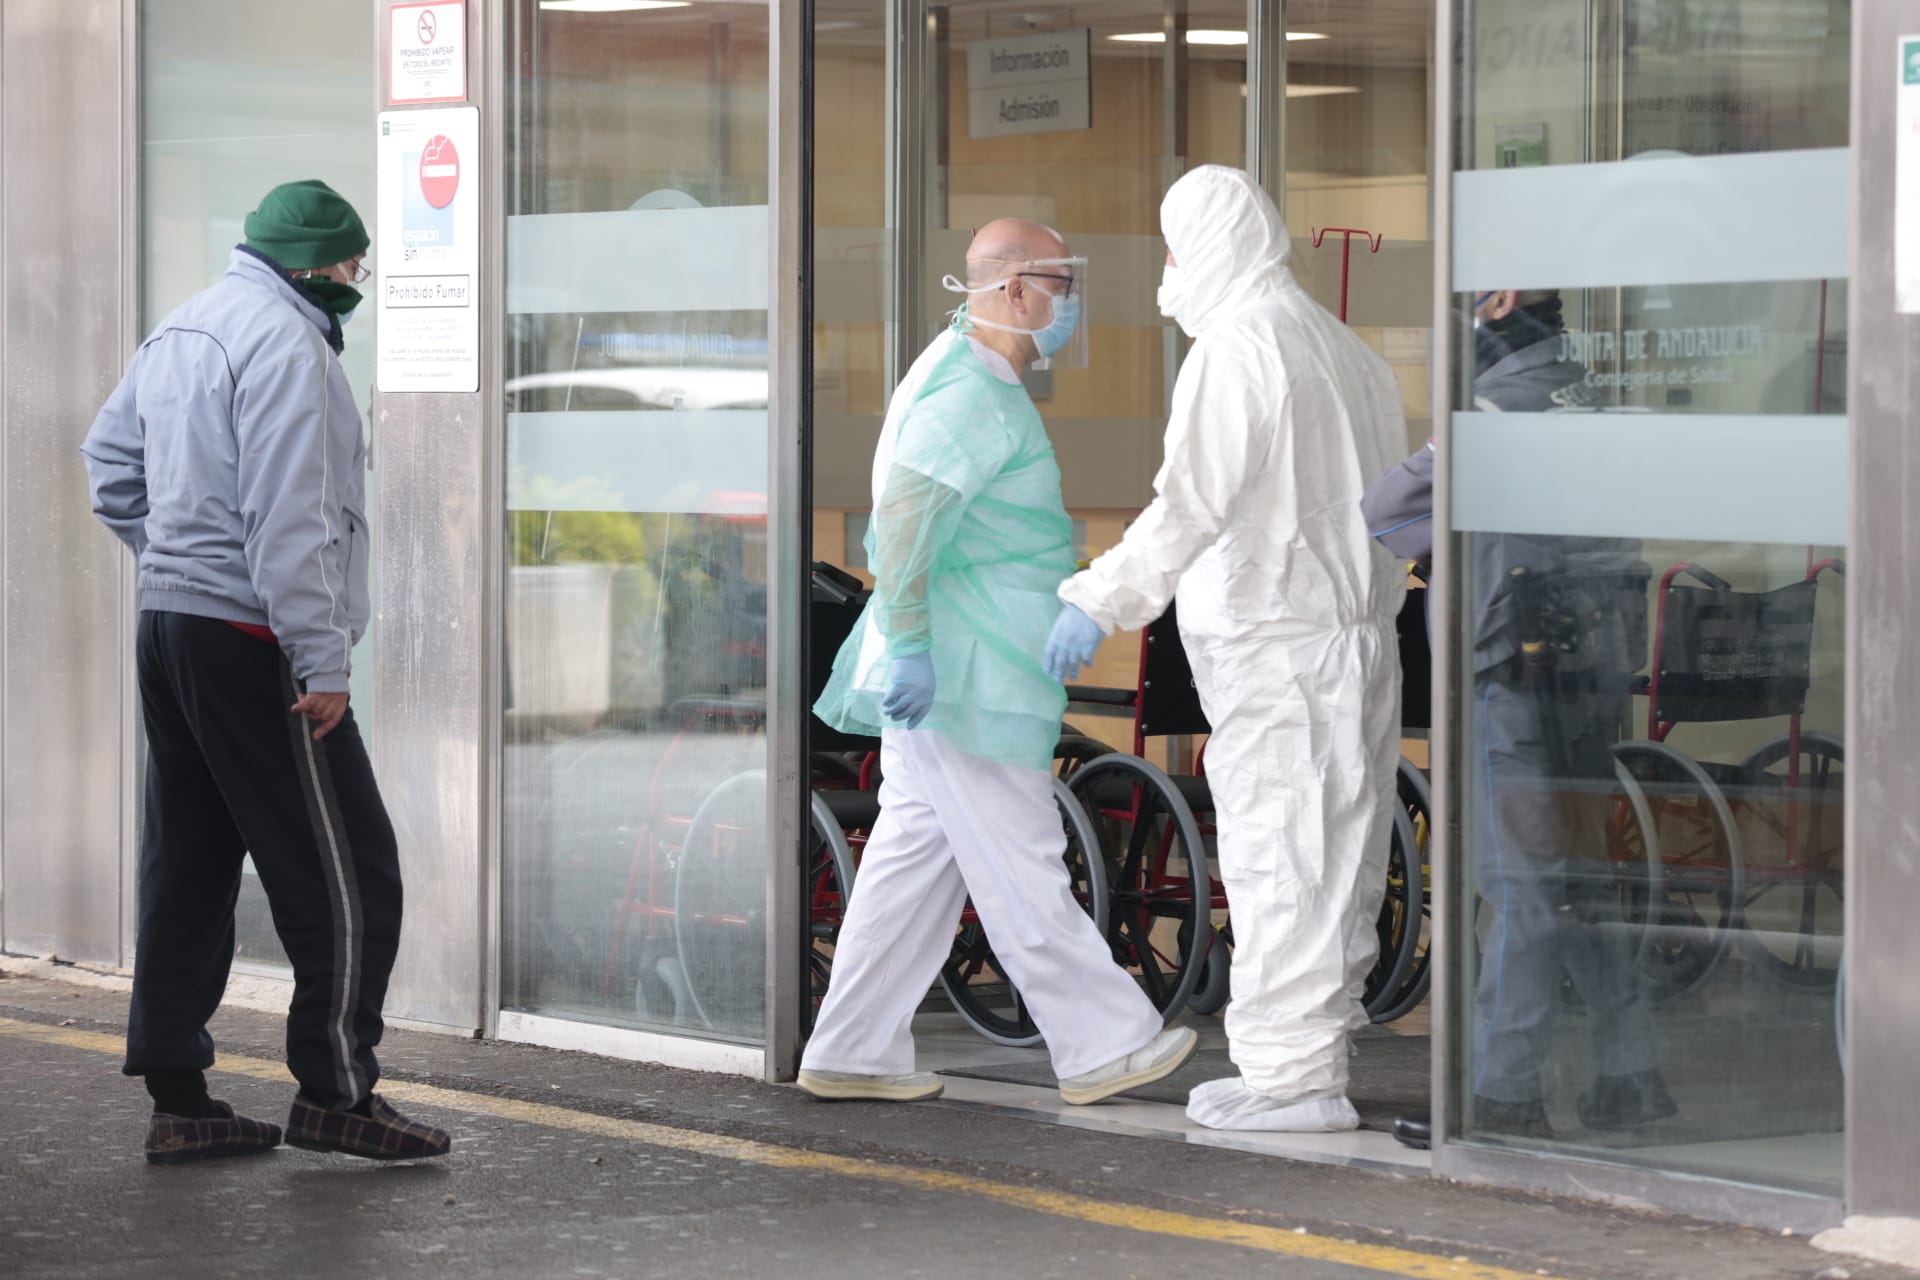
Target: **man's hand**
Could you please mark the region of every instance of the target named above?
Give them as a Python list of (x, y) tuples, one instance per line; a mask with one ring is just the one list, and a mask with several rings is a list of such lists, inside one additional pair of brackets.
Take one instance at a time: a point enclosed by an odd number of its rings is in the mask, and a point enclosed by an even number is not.
[(315, 740), (323, 739), (341, 723), (348, 709), (350, 695), (345, 692), (308, 692), (291, 709), (293, 713), (303, 715), (317, 726), (312, 735)]
[(1056, 620), (1044, 652), (1043, 664), (1048, 674), (1063, 685), (1078, 677), (1081, 668), (1091, 664), (1106, 632), (1075, 605), (1066, 604)]
[(882, 712), (892, 723), (903, 723), (907, 729), (915, 729), (926, 719), (935, 704), (937, 682), (931, 652), (923, 652), (896, 659), (890, 668), (888, 688), (882, 703)]

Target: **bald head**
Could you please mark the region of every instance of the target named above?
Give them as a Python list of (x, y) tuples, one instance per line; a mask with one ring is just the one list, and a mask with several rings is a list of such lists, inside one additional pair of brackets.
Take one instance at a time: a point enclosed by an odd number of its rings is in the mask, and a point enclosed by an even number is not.
[(1017, 218), (1006, 218), (991, 222), (977, 231), (967, 251), (968, 283), (977, 286), (995, 283), (1017, 270), (1020, 265), (1040, 260), (1070, 256), (1067, 243), (1056, 231), (1036, 221)]

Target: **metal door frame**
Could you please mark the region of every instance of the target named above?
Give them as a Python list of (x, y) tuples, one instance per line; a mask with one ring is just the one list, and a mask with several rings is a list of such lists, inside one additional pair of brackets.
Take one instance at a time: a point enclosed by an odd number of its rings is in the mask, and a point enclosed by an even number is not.
[(1920, 598), (1912, 570), (1913, 548), (1920, 543), (1920, 518), (1912, 498), (1920, 489), (1920, 450), (1913, 447), (1920, 401), (1920, 320), (1894, 311), (1895, 172), (1899, 39), (1920, 34), (1920, 13), (1899, 0), (1857, 0), (1853, 6), (1852, 111), (1854, 226), (1850, 287), (1848, 402), (1853, 495), (1849, 540), (1846, 729), (1850, 744), (1845, 800), (1847, 1201), (1850, 1213), (1920, 1217), (1920, 1109), (1913, 1106), (1913, 1063), (1920, 1060), (1920, 933), (1912, 925), (1920, 906), (1920, 843), (1911, 809), (1912, 778), (1907, 769), (1920, 755)]
[(804, 752), (809, 711), (806, 613), (811, 536), (811, 487), (813, 0), (769, 0), (769, 312), (770, 392), (768, 400), (768, 770), (767, 977), (764, 1077), (770, 1081), (792, 1080), (798, 1071), (808, 943), (805, 836), (809, 829), (810, 774)]

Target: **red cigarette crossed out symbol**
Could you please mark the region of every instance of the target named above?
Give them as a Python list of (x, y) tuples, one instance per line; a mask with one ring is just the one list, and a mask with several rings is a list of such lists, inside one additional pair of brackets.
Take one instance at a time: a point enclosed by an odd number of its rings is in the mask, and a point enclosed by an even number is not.
[(417, 29), (418, 36), (423, 43), (432, 43), (438, 30), (434, 12), (430, 7), (422, 11), (418, 20)]

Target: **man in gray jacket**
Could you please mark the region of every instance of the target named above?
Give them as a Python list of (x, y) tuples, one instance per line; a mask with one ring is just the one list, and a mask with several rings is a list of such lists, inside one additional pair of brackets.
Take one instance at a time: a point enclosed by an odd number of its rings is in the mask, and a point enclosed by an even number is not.
[[(1638, 1127), (1674, 1114), (1676, 1107), (1655, 1064), (1647, 1003), (1607, 859), (1608, 804), (1615, 785), (1613, 753), (1628, 711), (1627, 678), (1645, 662), (1648, 573), (1637, 540), (1479, 532), (1467, 551), (1468, 591), (1475, 622), (1469, 770), (1474, 889), (1492, 910), (1476, 994), (1471, 1123), (1475, 1133), (1542, 1140), (1554, 1137), (1541, 1086), (1565, 974), (1591, 1013), (1595, 1080), (1572, 1109), (1584, 1128), (1603, 1132)], [(1494, 291), (1475, 299), (1473, 410), (1517, 413), (1594, 409), (1584, 367), (1567, 357), (1558, 293)], [(1361, 503), (1373, 532), (1389, 549), (1422, 565), (1431, 562), (1434, 454), (1430, 444), (1374, 481)], [(1394, 1129), (1403, 1142), (1424, 1148), (1430, 1139), (1430, 1117), (1401, 1116)]]
[(244, 858), (251, 853), (296, 979), (286, 1033), (288, 1064), (300, 1086), (285, 1136), (293, 1145), (392, 1160), (445, 1154), (447, 1134), (399, 1115), (374, 1092), (384, 997), (400, 934), (401, 889), (396, 842), (348, 701), (351, 653), (369, 618), (362, 424), (340, 361), (342, 321), (353, 312), (369, 239), (359, 215), (323, 182), (277, 186), (249, 217), (224, 279), (171, 313), (140, 348), (82, 445), (98, 516), (139, 558), (138, 680), (149, 751), (133, 995), (124, 1072), (143, 1077), (155, 1104), (145, 1151), (150, 1162), (167, 1163), (266, 1150), (282, 1141), (280, 1127), (246, 1118), (209, 1096), (204, 1073), (215, 1058), (207, 1021), (222, 999), (234, 950), (234, 910)]

